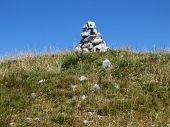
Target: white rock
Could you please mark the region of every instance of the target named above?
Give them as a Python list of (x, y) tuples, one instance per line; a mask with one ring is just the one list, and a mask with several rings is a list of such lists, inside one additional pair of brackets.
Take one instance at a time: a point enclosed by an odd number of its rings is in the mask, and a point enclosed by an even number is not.
[(39, 84), (41, 84), (45, 82), (46, 80), (45, 79), (41, 79), (38, 83)]
[(115, 84), (114, 88), (115, 87), (117, 89), (121, 88), (118, 86), (120, 85)]
[(86, 99), (86, 97), (87, 96), (83, 95), (82, 94), (81, 99), (85, 100), (83, 99)]
[(33, 120), (38, 121), (40, 122), (40, 118), (36, 118)]
[(71, 85), (71, 88), (75, 89), (76, 87), (77, 89), (77, 85)]
[(93, 87), (93, 88), (100, 89), (100, 86), (98, 84), (94, 84)]
[(82, 51), (85, 52), (90, 52), (87, 48), (83, 48)]
[(86, 23), (83, 27), (83, 29), (88, 29), (88, 27)]
[(66, 112), (63, 112), (60, 114), (65, 115), (66, 115)]
[(107, 59), (103, 61), (102, 66), (104, 68), (110, 68), (111, 66), (111, 64), (109, 60)]
[(94, 28), (93, 30), (93, 34), (98, 34), (97, 29)]
[(95, 28), (96, 26), (95, 27), (95, 22), (89, 21), (88, 20), (87, 25), (89, 28)]
[(89, 115), (94, 115), (96, 113), (94, 112), (88, 112)]
[(87, 77), (86, 76), (82, 76), (78, 79), (81, 81), (87, 80)]
[(84, 120), (84, 122), (86, 125), (89, 121), (88, 120)]
[(170, 127), (170, 124), (166, 124), (167, 127)]
[(106, 45), (105, 43), (101, 43), (101, 44), (95, 46), (93, 50), (94, 50), (95, 53), (97, 51), (102, 52), (106, 52), (107, 50), (108, 49), (109, 49)]
[(90, 36), (90, 34), (91, 30), (85, 30), (87, 31), (83, 31), (81, 34), (82, 37), (86, 37)]
[(36, 97), (36, 93), (31, 93), (31, 97), (35, 98)]
[(92, 47), (92, 44), (91, 43), (87, 43), (83, 45), (82, 48), (84, 49), (85, 48)]
[(83, 50), (79, 47), (81, 46), (78, 46), (74, 49), (79, 52), (80, 51), (81, 51)]
[(29, 117), (24, 118), (27, 120), (31, 120), (31, 118)]
[(92, 44), (99, 44), (103, 42), (103, 39), (94, 39), (92, 42)]
[(14, 122), (12, 122), (11, 121), (10, 126), (13, 126), (14, 124)]
[(84, 120), (85, 125), (86, 124), (94, 122), (93, 121)]

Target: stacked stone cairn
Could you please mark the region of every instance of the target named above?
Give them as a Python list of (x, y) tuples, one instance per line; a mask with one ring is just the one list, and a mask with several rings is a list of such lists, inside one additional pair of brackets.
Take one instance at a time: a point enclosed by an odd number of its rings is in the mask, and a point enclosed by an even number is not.
[(105, 41), (102, 38), (100, 33), (98, 32), (97, 31), (95, 24), (95, 22), (90, 21), (86, 21), (88, 22), (83, 26), (83, 30), (81, 34), (82, 38), (79, 44), (76, 48), (76, 51), (91, 52), (98, 52), (96, 51), (102, 52), (106, 52), (108, 48), (106, 45)]

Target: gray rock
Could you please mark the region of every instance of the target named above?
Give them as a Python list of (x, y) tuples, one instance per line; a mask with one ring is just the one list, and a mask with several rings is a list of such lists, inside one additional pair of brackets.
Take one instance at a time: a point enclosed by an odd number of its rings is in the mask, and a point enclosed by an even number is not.
[(81, 81), (87, 80), (87, 77), (86, 76), (82, 76), (78, 79)]
[(107, 59), (103, 61), (102, 66), (104, 68), (110, 68), (111, 66), (111, 64), (109, 60)]
[(85, 30), (81, 33), (81, 35), (83, 38), (90, 36), (91, 30), (89, 29)]
[(92, 42), (93, 45), (95, 45), (99, 44), (104, 43), (103, 40), (104, 39), (97, 39), (95, 38)]
[(98, 84), (94, 84), (93, 87), (93, 88), (97, 89), (100, 89), (100, 86)]
[(80, 51), (82, 51), (81, 46), (80, 44), (74, 49), (79, 52)]
[(106, 52), (108, 48), (109, 49), (110, 48), (106, 46), (106, 43), (104, 43), (94, 46), (93, 51), (95, 52), (99, 51), (100, 52)]
[(93, 28), (91, 29), (96, 28), (95, 23), (96, 22), (88, 21), (87, 24), (88, 28)]

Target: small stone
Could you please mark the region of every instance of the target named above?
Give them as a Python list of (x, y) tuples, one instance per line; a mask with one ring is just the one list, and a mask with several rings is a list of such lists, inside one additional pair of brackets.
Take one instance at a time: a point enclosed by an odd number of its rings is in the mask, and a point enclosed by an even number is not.
[(36, 97), (36, 93), (31, 93), (31, 97), (34, 98)]
[(81, 81), (83, 81), (87, 79), (86, 76), (82, 76), (78, 79)]
[(82, 51), (87, 52), (87, 53), (90, 52), (87, 48), (83, 48)]
[(31, 120), (31, 118), (29, 117), (24, 118), (27, 120)]
[(96, 26), (95, 27), (95, 22), (89, 21), (88, 20), (87, 25), (89, 28), (95, 28)]
[(66, 112), (62, 112), (61, 115), (66, 115)]
[(92, 42), (92, 44), (99, 45), (97, 44), (103, 43), (103, 39), (99, 38), (100, 39), (94, 39)]
[(46, 80), (45, 79), (41, 79), (38, 83), (39, 84), (41, 84), (45, 82)]
[(77, 85), (71, 85), (71, 88), (75, 89), (76, 87), (77, 89)]
[(86, 125), (89, 121), (88, 120), (84, 120), (84, 122)]
[(81, 99), (85, 100), (83, 99), (86, 99), (86, 97), (87, 96), (83, 95), (82, 94)]
[(12, 122), (11, 121), (10, 126), (13, 126), (14, 124), (14, 122)]
[(109, 60), (107, 59), (103, 61), (102, 67), (105, 68), (110, 68), (111, 66), (111, 64)]
[(84, 120), (85, 125), (86, 124), (94, 122), (93, 121)]
[(79, 52), (81, 51), (81, 50), (80, 46), (78, 46), (74, 49)]
[(100, 43), (102, 44), (99, 44), (95, 46), (94, 47), (94, 52), (98, 51), (101, 52), (105, 52), (110, 48), (108, 47), (107, 47), (105, 43)]
[(93, 88), (100, 89), (100, 86), (98, 84), (94, 84), (93, 87)]
[(114, 87), (117, 89), (119, 89), (119, 85), (116, 84)]
[(36, 118), (33, 120), (40, 122), (40, 118)]
[(96, 113), (94, 112), (88, 112), (89, 115), (94, 115)]

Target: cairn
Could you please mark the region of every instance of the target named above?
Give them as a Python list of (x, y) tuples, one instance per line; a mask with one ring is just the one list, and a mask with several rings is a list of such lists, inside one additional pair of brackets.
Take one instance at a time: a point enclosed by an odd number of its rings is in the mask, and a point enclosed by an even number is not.
[(91, 52), (95, 52), (97, 51), (102, 52), (106, 52), (108, 48), (106, 45), (105, 41), (102, 38), (100, 33), (98, 32), (97, 31), (95, 24), (95, 22), (90, 21), (86, 21), (88, 22), (83, 26), (83, 30), (81, 34), (82, 38), (79, 44), (76, 48), (76, 51)]

